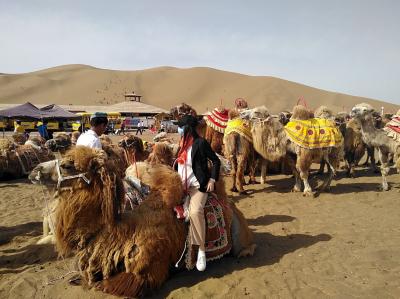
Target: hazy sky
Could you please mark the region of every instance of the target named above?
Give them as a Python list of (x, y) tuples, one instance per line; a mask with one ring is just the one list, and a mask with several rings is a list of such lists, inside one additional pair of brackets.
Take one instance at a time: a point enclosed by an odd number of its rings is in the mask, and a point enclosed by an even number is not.
[(247, 74), (273, 76), (328, 90), (380, 99), (400, 104), (400, 1), (392, 0), (370, 1), (366, 0), (270, 1), (265, 0), (219, 1), (162, 0), (124, 1), (82, 1), (36, 1), (0, 0), (0, 72), (9, 73), (26, 72), (59, 65), (77, 63), (112, 69), (131, 70), (162, 66), (188, 67), (205, 66)]

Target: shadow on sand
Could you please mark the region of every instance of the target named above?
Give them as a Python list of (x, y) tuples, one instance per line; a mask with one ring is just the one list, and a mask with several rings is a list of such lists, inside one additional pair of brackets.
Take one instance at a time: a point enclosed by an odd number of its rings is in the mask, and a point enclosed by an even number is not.
[(296, 219), (296, 218), (291, 216), (285, 215), (262, 215), (264, 216), (260, 216), (254, 219), (247, 219), (248, 225), (253, 226), (265, 226), (270, 225), (276, 222), (290, 222)]
[(42, 232), (42, 223), (40, 222), (30, 222), (26, 223), (10, 227), (8, 227), (0, 226), (0, 245), (6, 244), (7, 243), (11, 241), (14, 237), (19, 236), (37, 236), (41, 234)]
[[(255, 232), (254, 237), (257, 248), (254, 256), (240, 259), (230, 256), (225, 257), (219, 260), (208, 263), (206, 272), (199, 272), (195, 270), (189, 271), (183, 271), (173, 274), (169, 280), (165, 283), (161, 289), (151, 294), (156, 298), (164, 298), (170, 294), (173, 290), (185, 287), (190, 287), (199, 283), (209, 278), (219, 278), (236, 271), (248, 268), (257, 268), (274, 264), (279, 262), (283, 256), (302, 248), (306, 248), (319, 242), (323, 242), (331, 240), (331, 236), (327, 234), (320, 234), (315, 236), (302, 234), (295, 234), (284, 236), (277, 236), (267, 233)], [(266, 225), (278, 221), (291, 221), (293, 217), (282, 215), (272, 215), (270, 219), (262, 217), (248, 221), (254, 225)]]
[(35, 265), (39, 265), (55, 259), (57, 258), (57, 254), (55, 250), (53, 245), (43, 245), (32, 244), (16, 249), (4, 250), (0, 251), (0, 267), (3, 270), (0, 270), (0, 274), (15, 273), (19, 273), (25, 270), (28, 266)]

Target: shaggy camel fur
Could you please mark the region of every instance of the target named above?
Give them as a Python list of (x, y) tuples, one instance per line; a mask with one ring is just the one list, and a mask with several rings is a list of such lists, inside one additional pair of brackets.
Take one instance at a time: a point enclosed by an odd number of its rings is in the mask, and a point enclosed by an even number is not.
[(220, 132), (216, 131), (216, 130), (209, 126), (206, 126), (205, 137), (204, 137), (210, 144), (213, 151), (221, 155), (223, 154), (223, 140), (224, 134)]
[(371, 105), (364, 103), (356, 105), (351, 112), (351, 116), (359, 120), (361, 124), (361, 130), (363, 141), (369, 146), (374, 147), (378, 149), (382, 179), (382, 190), (385, 191), (389, 190), (389, 186), (386, 177), (389, 172), (389, 167), (388, 162), (389, 154), (392, 154), (397, 157), (400, 153), (400, 144), (393, 139), (388, 136), (385, 131), (381, 129), (377, 129), (374, 124), (374, 109)]
[(25, 134), (23, 133), (14, 133), (12, 136), (14, 143), (18, 145), (24, 145), (27, 140), (27, 138)]
[[(119, 177), (124, 177), (126, 168), (128, 167), (128, 159), (124, 149), (116, 145), (112, 144), (112, 140), (108, 137), (103, 134), (100, 138), (102, 145), (103, 149), (107, 155), (108, 159), (115, 165), (115, 174)], [(55, 243), (54, 234), (54, 226), (57, 219), (55, 213), (58, 204), (57, 191), (50, 200), (50, 204), (45, 206), (43, 213), (44, 218), (43, 221), (43, 235), (41, 239), (36, 244), (50, 244)], [(47, 168), (47, 164), (46, 167), (36, 167), (31, 173), (30, 177), (36, 177), (40, 171), (41, 176), (46, 176), (45, 169)], [(64, 155), (65, 153), (63, 146), (62, 148), (63, 150), (58, 149), (60, 153)], [(48, 190), (50, 195), (55, 190)], [(56, 162), (54, 161), (50, 161), (48, 165)], [(56, 140), (59, 136), (56, 136), (55, 139)], [(63, 133), (62, 138), (65, 137)]]
[[(301, 191), (301, 179), (304, 184), (304, 190), (303, 195), (308, 196), (315, 195), (308, 181), (310, 167), (313, 162), (318, 164), (323, 158), (328, 165), (328, 176), (320, 188), (321, 191), (329, 189), (330, 183), (338, 168), (342, 152), (342, 146), (325, 148), (311, 149), (304, 148), (291, 142), (283, 126), (277, 118), (271, 116), (267, 108), (263, 106), (252, 109), (246, 110), (240, 113), (242, 118), (251, 120), (253, 140), (256, 151), (266, 159), (274, 161), (282, 157), (286, 157), (288, 163), (292, 168), (293, 173), (295, 177), (295, 184), (293, 191), (297, 192)], [(313, 113), (303, 106), (298, 105), (294, 107), (291, 120), (307, 120), (313, 117)]]
[(175, 159), (173, 152), (173, 150), (170, 145), (165, 142), (158, 142), (154, 144), (153, 149), (149, 156), (147, 160), (148, 163), (152, 165), (155, 164), (162, 164), (167, 165), (172, 167), (173, 164)]
[[(186, 236), (186, 228), (184, 222), (178, 220), (173, 213), (173, 207), (180, 203), (183, 193), (180, 176), (169, 167), (162, 165), (148, 165), (144, 163), (138, 163), (139, 179), (151, 187), (151, 191), (145, 201), (134, 210), (125, 213), (121, 212), (121, 205), (124, 195), (121, 179), (114, 175), (114, 166), (109, 163), (103, 151), (78, 146), (67, 153), (60, 164), (60, 171), (64, 177), (80, 173), (85, 175), (89, 183), (79, 178), (68, 179), (64, 182), (59, 191), (60, 202), (57, 208), (56, 239), (56, 247), (60, 255), (76, 254), (79, 268), (84, 282), (90, 287), (95, 287), (103, 291), (114, 295), (132, 297), (143, 295), (148, 290), (158, 288), (167, 279), (170, 267), (176, 263), (184, 247)], [(58, 179), (57, 170), (54, 166), (46, 172), (46, 179), (42, 178), (41, 182), (45, 184), (55, 183)], [(239, 254), (250, 254), (255, 249), (252, 243), (240, 249)], [(239, 212), (239, 222), (245, 221)], [(246, 226), (248, 236), (251, 240), (251, 233)], [(241, 238), (246, 238), (246, 234), (240, 234)]]
[[(255, 183), (255, 170), (256, 166), (255, 159), (255, 154), (254, 149), (252, 143), (238, 133), (232, 132), (224, 136), (224, 152), (225, 156), (229, 161), (231, 165), (232, 185), (231, 192), (239, 192), (239, 194), (246, 194), (247, 192), (243, 189), (244, 177), (245, 170), (247, 165), (249, 165), (249, 173), (250, 179), (249, 183)], [(235, 110), (230, 110), (228, 115), (230, 120), (237, 118), (240, 114)]]

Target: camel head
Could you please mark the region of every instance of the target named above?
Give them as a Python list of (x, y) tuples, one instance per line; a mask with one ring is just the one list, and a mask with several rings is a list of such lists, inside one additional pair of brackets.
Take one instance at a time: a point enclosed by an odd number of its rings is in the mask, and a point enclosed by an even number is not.
[(30, 181), (34, 184), (41, 184), (50, 187), (56, 186), (56, 185), (58, 181), (57, 162), (56, 160), (52, 160), (50, 161), (44, 162), (37, 165), (31, 172), (28, 177)]
[(350, 112), (351, 117), (361, 119), (368, 117), (366, 116), (372, 117), (372, 113), (374, 112), (374, 108), (369, 104), (365, 103), (360, 103), (362, 104), (358, 104), (352, 108), (351, 113)]
[(39, 136), (31, 136), (25, 143), (25, 145), (29, 145), (36, 149), (40, 151), (42, 147), (45, 143), (45, 139)]
[(197, 113), (194, 108), (189, 105), (185, 103), (182, 103), (182, 104), (175, 107), (171, 108), (170, 113), (171, 114), (173, 119), (178, 120), (184, 116), (185, 115), (191, 115), (196, 117), (197, 115)]
[(320, 106), (315, 110), (314, 115), (316, 118), (329, 119), (333, 119), (334, 117), (332, 110), (325, 106)]
[(315, 117), (314, 116), (314, 115), (312, 111), (311, 111), (306, 107), (302, 105), (295, 105), (293, 109), (291, 119), (298, 120), (307, 120)]
[(292, 112), (286, 111), (282, 111), (284, 112), (280, 112), (278, 116), (279, 117), (279, 121), (284, 125), (286, 125), (290, 120), (292, 114), (290, 113)]
[(127, 134), (129, 135), (125, 135), (123, 139), (119, 141), (118, 145), (120, 146), (120, 147), (133, 152), (142, 153), (144, 152), (144, 147), (142, 139), (138, 137), (131, 134)]
[(93, 177), (97, 175), (97, 171), (104, 166), (106, 157), (104, 151), (91, 149), (87, 147), (78, 146), (78, 147), (66, 153), (66, 154), (60, 161), (54, 160), (41, 163), (35, 167), (29, 175), (29, 179), (35, 184), (42, 184), (48, 186), (52, 186), (59, 185), (59, 187), (86, 186), (88, 188)]
[(264, 106), (261, 106), (250, 109), (242, 110), (240, 113), (240, 118), (247, 120), (262, 120), (267, 119), (270, 115), (269, 110)]
[(53, 139), (48, 140), (45, 144), (46, 148), (50, 149), (52, 151), (64, 151), (70, 148), (71, 144), (71, 139), (69, 135), (65, 133), (60, 133), (56, 135), (55, 135)]

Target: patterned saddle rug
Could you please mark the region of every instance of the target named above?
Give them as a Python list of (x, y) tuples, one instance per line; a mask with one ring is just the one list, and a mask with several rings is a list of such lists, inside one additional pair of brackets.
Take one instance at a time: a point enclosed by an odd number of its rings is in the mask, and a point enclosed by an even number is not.
[(285, 126), (285, 130), (290, 140), (296, 144), (304, 148), (312, 149), (332, 147), (337, 147), (343, 142), (343, 138), (339, 130), (333, 121), (325, 119), (314, 118), (307, 120), (292, 120)]
[[(206, 260), (210, 261), (218, 259), (229, 253), (232, 247), (232, 237), (230, 227), (231, 227), (232, 213), (231, 209), (222, 201), (217, 199), (216, 194), (209, 193), (207, 201), (204, 210), (204, 214), (206, 222), (206, 241), (205, 245), (206, 251)], [(192, 244), (188, 235), (187, 244), (187, 250), (185, 256), (185, 260), (186, 268), (189, 270), (194, 268), (197, 260), (198, 246)], [(176, 210), (182, 210), (182, 208), (177, 208)]]
[(395, 141), (400, 142), (400, 116), (394, 116), (390, 122), (388, 122), (384, 128), (384, 130), (388, 136), (394, 139)]
[(217, 131), (223, 134), (227, 125), (228, 119), (228, 110), (224, 109), (220, 111), (217, 107), (215, 109), (207, 114), (204, 118), (206, 122), (207, 125)]
[(228, 120), (226, 128), (224, 134), (224, 138), (231, 133), (235, 132), (236, 133), (240, 135), (246, 139), (251, 143), (253, 143), (253, 140), (251, 132), (250, 127), (247, 122), (242, 119), (238, 118), (234, 118), (236, 119)]

